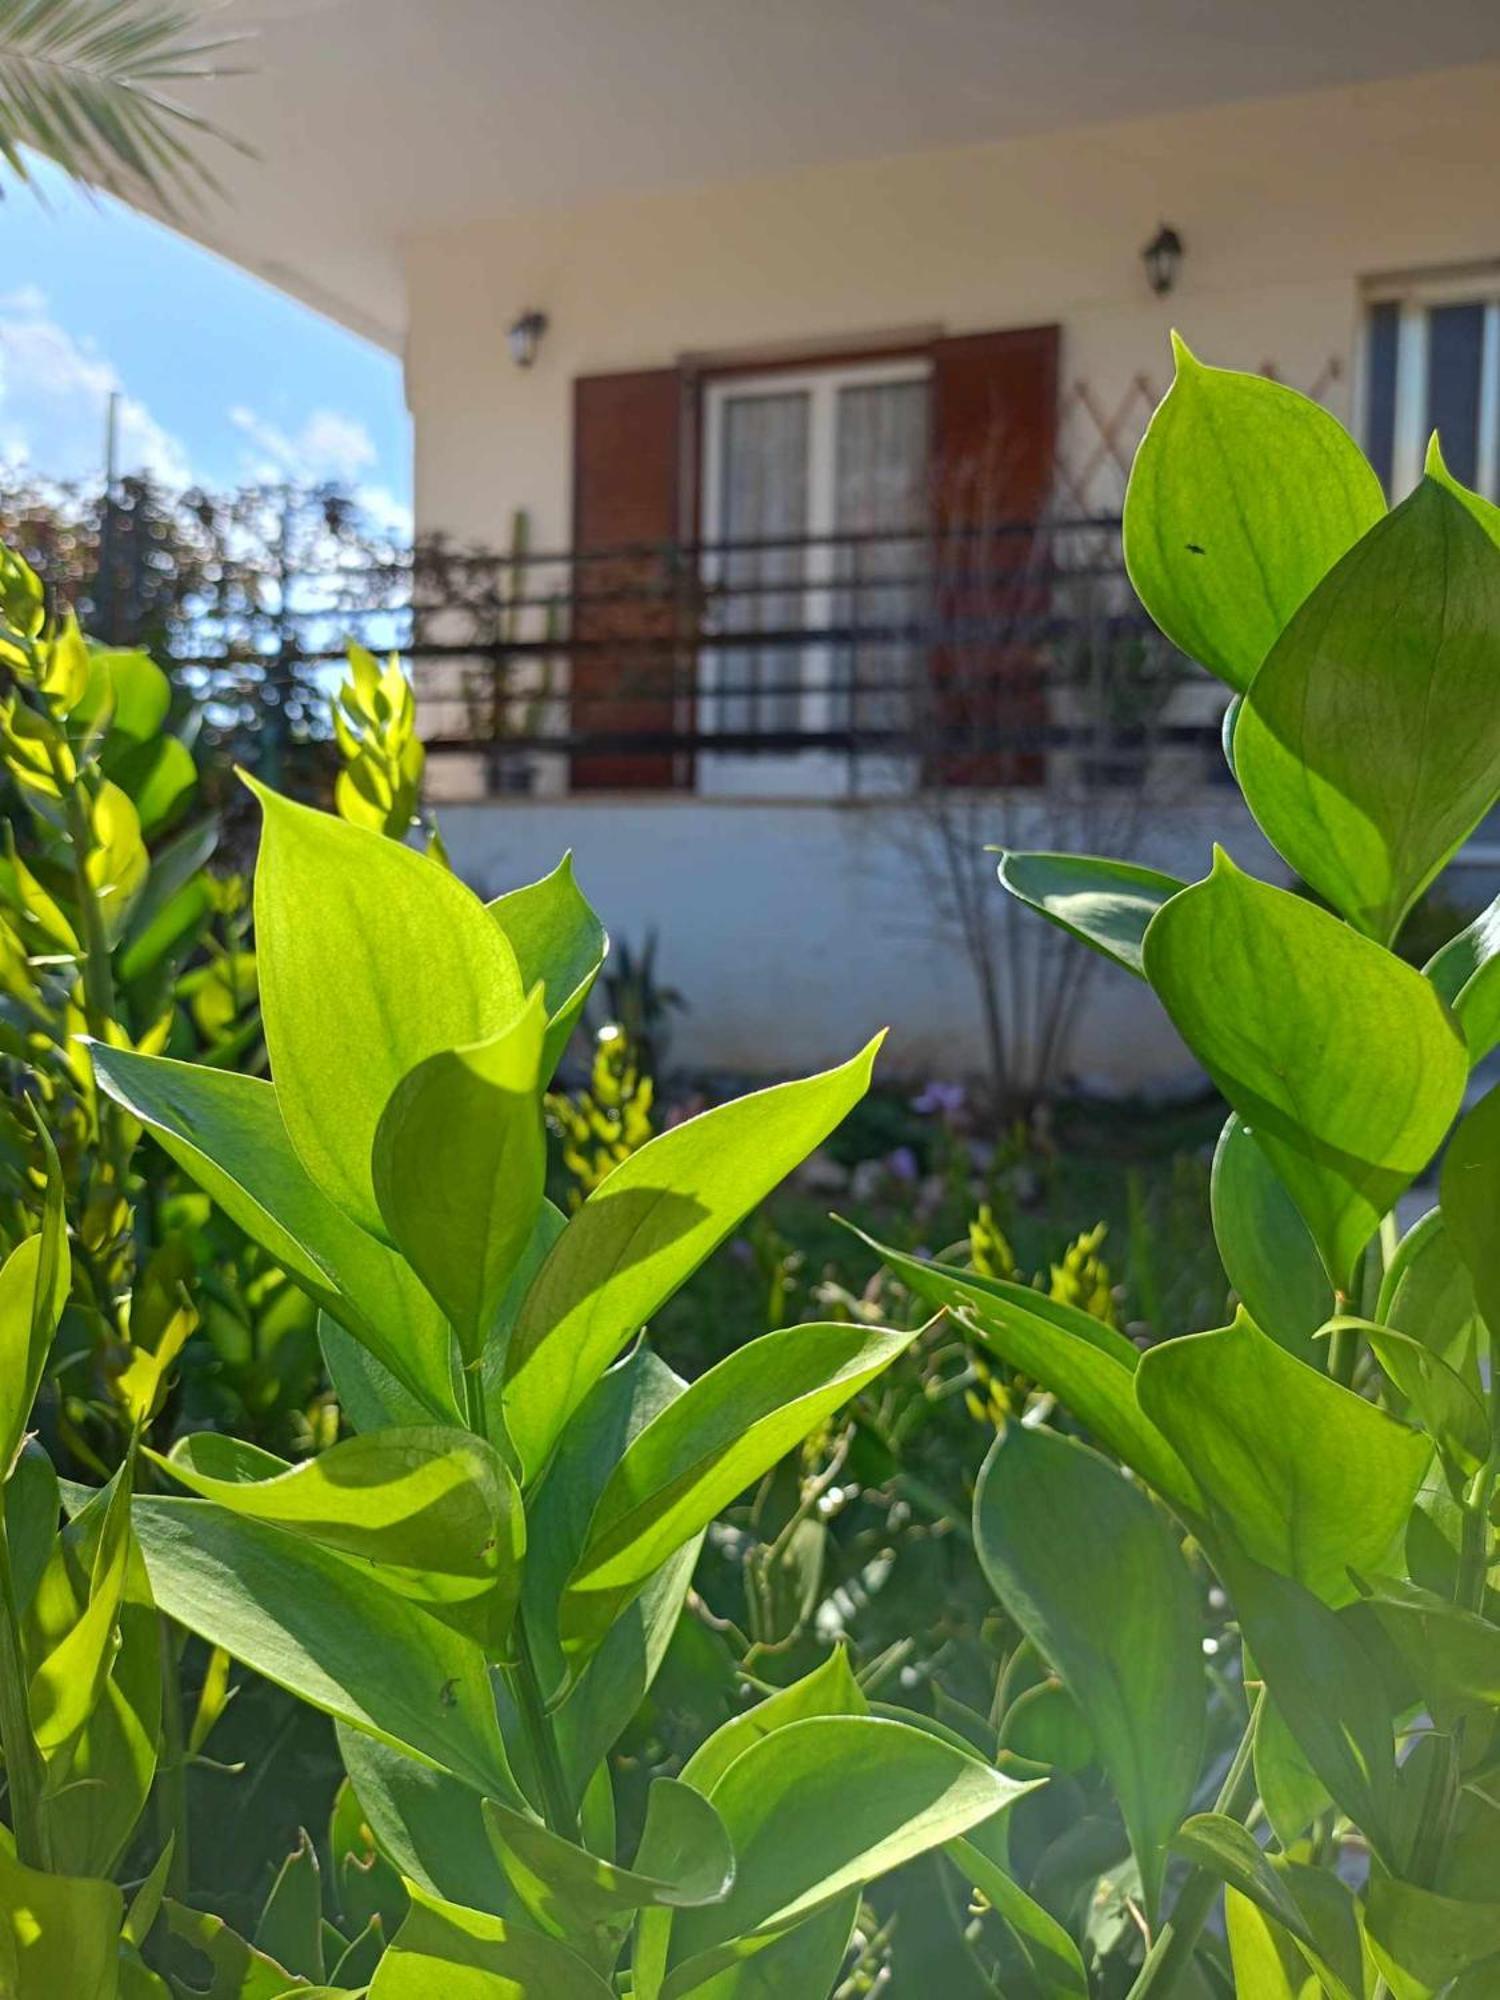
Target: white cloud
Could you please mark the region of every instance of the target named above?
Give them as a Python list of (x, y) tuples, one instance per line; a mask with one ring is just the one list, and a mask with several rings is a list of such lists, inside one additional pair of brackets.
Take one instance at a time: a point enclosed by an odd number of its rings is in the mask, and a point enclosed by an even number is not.
[(230, 421), (246, 440), (241, 475), (248, 484), (272, 484), (284, 481), (305, 484), (331, 483), (347, 489), (376, 527), (396, 539), (409, 539), (413, 530), (412, 508), (387, 485), (364, 477), (378, 464), (378, 451), (365, 425), (343, 412), (322, 406), (312, 410), (297, 429), (289, 431), (243, 404), (230, 408)]
[[(90, 341), (78, 339), (50, 316), (46, 294), (32, 284), (0, 296), (0, 458), (50, 480), (97, 482), (103, 474), (106, 416), (110, 395), (123, 387), (117, 369)], [(190, 484), (191, 470), (185, 449), (138, 398), (122, 394), (118, 410), (117, 461), (121, 473), (146, 471), (168, 486)]]

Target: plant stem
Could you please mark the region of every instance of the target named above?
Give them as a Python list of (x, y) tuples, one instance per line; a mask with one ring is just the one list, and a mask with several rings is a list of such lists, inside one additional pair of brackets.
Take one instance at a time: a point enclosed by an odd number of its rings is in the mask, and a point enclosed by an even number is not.
[(171, 1622), (159, 1612), (158, 1625), (162, 1690), (162, 1752), (157, 1771), (157, 1831), (164, 1847), (169, 1838), (174, 1845), (167, 1886), (172, 1896), (180, 1898), (187, 1894), (189, 1847), (186, 1776), (187, 1743), (181, 1698), (180, 1657)]
[(42, 1765), (30, 1724), (28, 1689), (2, 1498), (0, 1494), (0, 1740), (8, 1779), (17, 1859), (25, 1866), (41, 1870), (49, 1865), (48, 1843), (41, 1809)]
[(65, 821), (72, 854), (74, 882), (83, 934), (84, 955), (82, 973), (86, 1015), (90, 1032), (96, 1039), (104, 1039), (116, 1007), (111, 959), (102, 911), (87, 871), (87, 859), (93, 845), (92, 832), (80, 785), (76, 783), (66, 791), (64, 801)]
[(514, 1626), (517, 1661), (510, 1677), (542, 1794), (543, 1814), (550, 1829), (571, 1841), (579, 1841), (578, 1817), (572, 1807), (552, 1725), (546, 1709), (522, 1612), (518, 1606)]
[[(1170, 1919), (1159, 1929), (1126, 2000), (1140, 2000), (1170, 1993), (1191, 1963), (1197, 1939), (1222, 1887), (1220, 1879), (1208, 1869), (1195, 1868), (1184, 1882)], [(1257, 1722), (1266, 1696), (1262, 1687), (1212, 1810), (1240, 1819), (1253, 1797), (1253, 1747)]]

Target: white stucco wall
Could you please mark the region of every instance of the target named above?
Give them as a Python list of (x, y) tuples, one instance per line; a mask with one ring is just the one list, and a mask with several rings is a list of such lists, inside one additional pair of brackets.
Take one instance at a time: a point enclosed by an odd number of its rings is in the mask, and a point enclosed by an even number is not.
[[(571, 846), (580, 883), (614, 934), (637, 948), (653, 925), (659, 930), (658, 974), (683, 991), (691, 1010), (673, 1024), (674, 1056), (688, 1066), (770, 1076), (841, 1061), (882, 1026), (891, 1029), (880, 1067), (885, 1076), (952, 1077), (983, 1072), (984, 1050), (973, 976), (935, 905), (932, 875), (920, 861), (928, 829), (919, 812), (891, 802), (837, 805), (597, 797), (443, 807), (441, 828), (456, 869), (487, 896), (539, 877)], [(1150, 990), (1122, 970), (1100, 963), (1076, 1047), (1074, 1068), (1086, 1083), (1116, 1091), (1174, 1086), (1195, 1072)], [(1266, 848), (1227, 787), (1201, 806), (1162, 818), (1139, 858), (1194, 879), (1208, 870), (1212, 840), (1219, 838), (1244, 865), (1271, 872)], [(1018, 906), (1018, 949), (1085, 951)], [(1018, 845), (1048, 838), (1046, 822), (1003, 819), (995, 819)]]
[[(530, 511), (537, 546), (565, 542), (570, 518), (570, 382), (579, 373), (673, 364), (685, 355), (877, 336), (913, 328), (959, 332), (1057, 320), (1063, 327), (1063, 381), (1085, 380), (1108, 412), (1140, 372), (1165, 387), (1168, 325), (1178, 324), (1204, 359), (1255, 368), (1271, 362), (1284, 379), (1308, 388), (1340, 369), (1326, 400), (1347, 414), (1362, 280), (1382, 273), (1500, 259), (1500, 64), (929, 154), (826, 168), (773, 179), (498, 218), (405, 244), (411, 306), (406, 378), (415, 424), (415, 489), (419, 525), (496, 543), (516, 507)], [(1178, 292), (1158, 302), (1145, 285), (1138, 250), (1163, 217), (1179, 228), (1188, 248)], [(518, 372), (506, 352), (505, 329), (524, 306), (545, 308), (552, 324), (534, 369)], [(560, 107), (557, 145), (568, 144), (566, 107)]]

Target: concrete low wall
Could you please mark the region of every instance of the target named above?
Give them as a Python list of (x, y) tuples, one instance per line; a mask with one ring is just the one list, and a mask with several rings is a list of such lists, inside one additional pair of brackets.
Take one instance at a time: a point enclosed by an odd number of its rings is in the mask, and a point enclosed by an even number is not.
[[(444, 807), (443, 834), (457, 870), (487, 896), (539, 877), (572, 847), (580, 882), (614, 934), (636, 946), (657, 927), (660, 976), (683, 991), (691, 1009), (674, 1029), (674, 1055), (689, 1066), (766, 1076), (840, 1061), (880, 1026), (891, 1030), (882, 1066), (885, 1075), (954, 1077), (983, 1070), (984, 1049), (975, 979), (940, 910), (931, 863), (933, 827), (919, 806), (887, 802), (836, 804), (595, 797)], [(1071, 1066), (1088, 1083), (1110, 1089), (1167, 1088), (1192, 1076), (1192, 1064), (1148, 989), (1119, 969), (1102, 963), (1089, 991)], [(1266, 869), (1266, 849), (1234, 796), (1227, 791), (1163, 816), (1136, 857), (1190, 878), (1206, 873), (1214, 837), (1247, 866)], [(1017, 949), (1084, 951), (1028, 912), (1018, 910)], [(1002, 828), (1013, 845), (1059, 845), (1058, 828), (1036, 813), (1033, 827), (1011, 807)]]

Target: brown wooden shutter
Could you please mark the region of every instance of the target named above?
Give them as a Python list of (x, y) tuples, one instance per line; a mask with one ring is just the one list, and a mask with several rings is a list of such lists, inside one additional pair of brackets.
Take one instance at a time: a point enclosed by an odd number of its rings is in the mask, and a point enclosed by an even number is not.
[(944, 634), (932, 661), (936, 744), (927, 757), (929, 780), (952, 783), (1035, 786), (1046, 780), (1045, 750), (1034, 743), (1013, 750), (1001, 747), (1007, 737), (1044, 731), (1049, 714), (1040, 653), (1028, 629), (1045, 607), (1045, 584), (1038, 579), (1037, 538), (1028, 530), (1046, 514), (1052, 491), (1056, 438), (1059, 330), (1055, 325), (938, 339), (933, 346), (933, 449), (938, 611)]
[(672, 739), (691, 713), (692, 653), (684, 644), (684, 580), (677, 572), (675, 553), (681, 530), (680, 468), (684, 431), (684, 387), (676, 369), (581, 377), (574, 384), (574, 548), (580, 557), (574, 576), (571, 706), (574, 735), (617, 738), (607, 746), (576, 750), (570, 762), (574, 789), (669, 789), (691, 784), (691, 758), (674, 748)]

